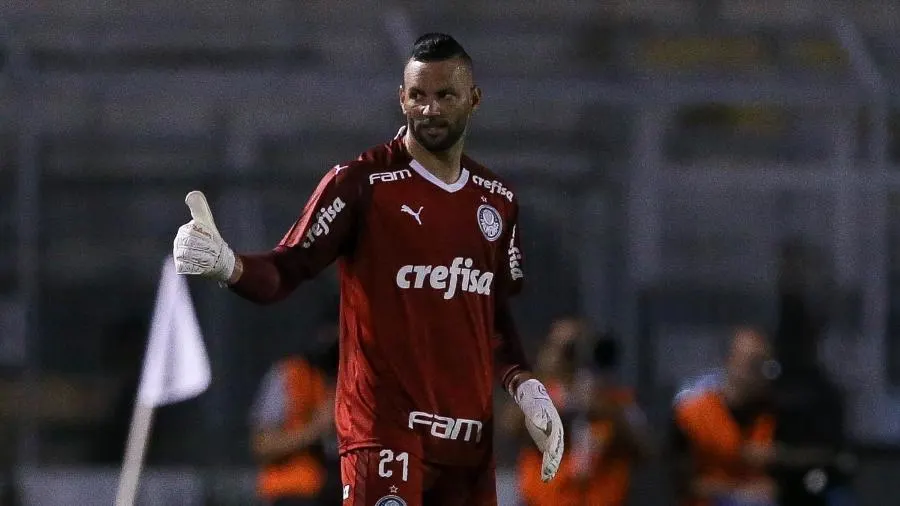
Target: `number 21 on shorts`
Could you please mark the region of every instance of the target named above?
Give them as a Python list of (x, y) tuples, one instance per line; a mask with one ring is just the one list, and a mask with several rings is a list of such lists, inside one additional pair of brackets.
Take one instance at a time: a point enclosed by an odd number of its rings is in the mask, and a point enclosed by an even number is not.
[(396, 467), (392, 465), (394, 462), (398, 462), (402, 464), (401, 472), (402, 476), (402, 481), (406, 482), (408, 479), (409, 457), (407, 452), (403, 452), (395, 454), (391, 449), (384, 449), (379, 452), (380, 461), (379, 459), (378, 472), (380, 477), (387, 478), (392, 478), (394, 471), (388, 467)]

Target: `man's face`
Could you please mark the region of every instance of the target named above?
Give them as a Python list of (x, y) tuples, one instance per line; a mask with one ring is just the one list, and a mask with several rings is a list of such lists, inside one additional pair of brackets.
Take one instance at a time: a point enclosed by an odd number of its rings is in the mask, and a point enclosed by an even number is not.
[(735, 334), (727, 367), (730, 379), (748, 399), (757, 398), (765, 393), (770, 382), (770, 378), (766, 375), (766, 366), (772, 357), (768, 346), (764, 338), (755, 332), (747, 330), (740, 330)]
[(443, 152), (454, 146), (465, 134), (470, 116), (480, 102), (480, 90), (474, 86), (471, 69), (462, 59), (454, 58), (448, 60), (429, 62), (410, 60), (405, 67), (403, 83), (400, 89), (401, 108), (407, 119), (408, 129), (420, 145), (431, 152)]

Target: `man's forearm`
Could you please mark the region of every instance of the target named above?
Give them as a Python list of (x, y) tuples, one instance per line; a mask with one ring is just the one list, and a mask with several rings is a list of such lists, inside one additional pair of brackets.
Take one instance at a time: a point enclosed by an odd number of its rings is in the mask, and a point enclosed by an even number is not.
[(511, 311), (507, 303), (505, 301), (498, 303), (495, 316), (495, 329), (499, 340), (495, 352), (495, 361), (496, 373), (504, 389), (512, 395), (514, 395), (519, 385), (532, 377), (530, 366), (526, 360), (517, 329), (514, 322)]
[(300, 270), (302, 264), (291, 250), (277, 249), (264, 253), (235, 255), (235, 268), (228, 282), (228, 288), (239, 295), (249, 300), (262, 304), (274, 303), (288, 296), (305, 277), (304, 272)]
[(236, 284), (240, 279), (243, 273), (243, 262), (240, 255), (235, 255), (235, 262), (234, 269), (230, 277), (226, 283), (230, 286)]
[(254, 439), (254, 453), (259, 460), (265, 462), (277, 461), (288, 457), (306, 448), (317, 441), (319, 437), (315, 430), (310, 430), (310, 426), (293, 430), (271, 430), (258, 433)]
[(300, 428), (292, 430), (275, 429), (257, 432), (254, 441), (254, 452), (261, 461), (272, 461), (282, 459), (302, 450), (319, 441), (328, 434), (333, 424), (333, 409), (334, 399), (332, 391), (323, 403), (306, 425)]

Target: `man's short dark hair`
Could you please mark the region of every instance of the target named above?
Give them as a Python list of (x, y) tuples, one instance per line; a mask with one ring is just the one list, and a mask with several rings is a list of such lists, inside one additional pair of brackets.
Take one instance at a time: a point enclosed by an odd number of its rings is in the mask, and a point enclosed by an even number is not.
[(418, 38), (414, 44), (409, 59), (422, 62), (442, 61), (454, 58), (460, 58), (471, 67), (472, 63), (472, 59), (462, 46), (451, 36), (443, 33), (426, 33)]

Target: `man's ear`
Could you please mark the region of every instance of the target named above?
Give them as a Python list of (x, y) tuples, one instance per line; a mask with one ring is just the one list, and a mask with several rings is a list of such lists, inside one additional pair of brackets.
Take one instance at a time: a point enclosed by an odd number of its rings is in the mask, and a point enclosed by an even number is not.
[(480, 105), (482, 98), (482, 92), (481, 88), (477, 86), (473, 86), (472, 95), (472, 112), (476, 111)]
[(398, 89), (398, 96), (402, 113), (405, 115), (407, 114), (405, 103), (406, 99), (406, 95), (405, 90), (403, 85), (401, 84)]

